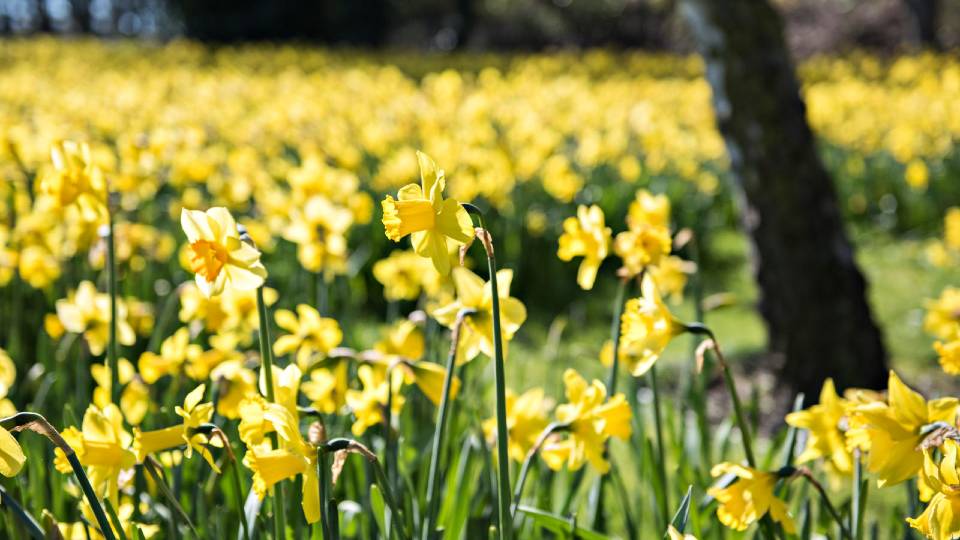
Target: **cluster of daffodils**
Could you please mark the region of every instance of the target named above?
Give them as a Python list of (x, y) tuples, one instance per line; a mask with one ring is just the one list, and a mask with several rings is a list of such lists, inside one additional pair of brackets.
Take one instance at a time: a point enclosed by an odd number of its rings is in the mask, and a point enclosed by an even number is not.
[[(183, 534), (214, 537), (324, 537), (458, 537), (475, 524), (509, 539), (540, 531), (597, 538), (620, 521), (630, 536), (691, 540), (686, 517), (697, 537), (719, 537), (755, 526), (769, 539), (799, 530), (797, 482), (810, 482), (830, 516), (805, 521), (820, 530), (829, 517), (845, 537), (862, 538), (863, 495), (840, 516), (820, 480), (873, 475), (881, 489), (905, 483), (925, 506), (900, 524), (936, 540), (960, 537), (957, 399), (926, 400), (892, 373), (886, 394), (825, 384), (817, 404), (786, 416), (804, 448), (783, 468), (767, 471), (747, 420), (735, 379), (712, 330), (674, 315), (694, 272), (689, 230), (676, 230), (670, 199), (637, 186), (682, 181), (701, 202), (718, 192), (727, 161), (710, 111), (709, 90), (697, 59), (608, 53), (533, 55), (475, 69), (473, 57), (456, 58), (463, 69), (432, 70), (423, 60), (288, 48), (207, 50), (185, 42), (148, 49), (135, 44), (28, 40), (4, 44), (0, 108), (0, 288), (5, 318), (0, 341), (0, 476), (42, 473), (18, 442), (26, 430), (45, 435), (56, 447), (51, 481), (30, 477), (25, 490), (3, 488), (4, 505), (27, 492), (26, 507), (53, 501), (43, 520), (23, 520), (30, 535), (75, 538), (149, 538)], [(864, 161), (891, 155), (911, 189), (929, 189), (941, 175), (960, 135), (960, 63), (949, 57), (923, 56), (882, 63), (863, 57), (815, 60), (802, 68), (811, 121), (824, 140), (847, 153), (846, 176), (864, 176)], [(619, 284), (609, 339), (584, 356), (600, 355), (603, 378), (551, 363), (547, 380), (511, 380), (504, 362), (530, 364), (517, 342), (528, 316), (505, 243), (490, 231), (539, 236), (557, 231), (557, 258), (579, 263), (576, 284), (597, 296), (603, 278)], [(657, 365), (681, 333), (701, 339), (691, 395), (702, 407), (669, 404), (657, 386)], [(960, 290), (948, 289), (929, 305), (925, 324), (945, 372), (960, 374)], [(703, 404), (717, 368), (722, 369), (733, 420), (722, 423), (736, 445), (709, 446), (717, 413)], [(960, 209), (947, 212), (944, 238), (928, 249), (932, 263), (948, 267), (960, 259)], [(382, 327), (367, 309), (381, 289), (388, 313)], [(18, 405), (52, 412), (60, 430)], [(708, 448), (697, 464), (684, 453), (698, 442)], [(693, 486), (674, 517), (673, 507), (688, 483)], [(605, 216), (626, 215), (616, 233)], [(627, 197), (596, 197), (604, 189)]]

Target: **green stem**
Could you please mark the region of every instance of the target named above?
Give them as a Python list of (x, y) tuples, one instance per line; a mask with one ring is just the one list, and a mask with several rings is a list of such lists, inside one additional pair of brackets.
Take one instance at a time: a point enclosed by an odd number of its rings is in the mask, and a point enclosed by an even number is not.
[[(240, 468), (240, 463), (234, 458), (231, 464), (232, 473), (231, 475), (233, 486), (235, 492), (238, 514), (241, 524), (244, 540), (250, 540), (250, 537), (247, 522), (244, 510), (244, 502), (243, 491)], [(224, 443), (229, 445), (229, 442)]]
[(19, 432), (25, 430), (33, 431), (44, 436), (56, 447), (64, 453), (92, 510), (103, 535), (106, 540), (116, 540), (109, 521), (97, 496), (75, 452), (52, 425), (40, 414), (29, 412), (22, 412), (0, 420), (0, 425), (11, 431)]
[(108, 277), (108, 291), (110, 298), (110, 315), (108, 357), (111, 381), (111, 403), (119, 404), (120, 395), (118, 342), (117, 321), (117, 273), (115, 255), (115, 244), (114, 221), (112, 206), (108, 199), (108, 205), (107, 263)]
[(534, 460), (548, 437), (553, 433), (568, 429), (570, 425), (553, 422), (542, 431), (526, 456), (522, 465), (515, 488), (513, 496), (515, 503), (512, 509), (512, 516), (516, 519), (517, 507), (519, 506), (528, 474)]
[(329, 471), (328, 471), (326, 453), (322, 447), (317, 450), (318, 485), (320, 502), (321, 520), (321, 527), (324, 540), (335, 540), (330, 521), (331, 517), (329, 512), (330, 500)]
[(824, 505), (841, 530), (842, 536), (848, 540), (853, 540), (851, 534), (844, 521), (830, 500), (824, 488), (812, 475), (808, 470), (801, 470), (800, 475), (804, 477), (815, 489), (819, 494)]
[[(259, 331), (260, 351), (266, 389), (266, 397), (269, 402), (275, 403), (275, 395), (273, 381), (273, 362), (267, 310), (263, 293), (263, 285), (257, 289), (257, 300), (259, 324)], [(282, 482), (278, 482), (273, 489), (274, 536), (276, 540), (285, 540), (285, 515), (284, 488)], [(274, 448), (279, 448), (276, 432), (271, 432), (270, 437)]]
[[(612, 361), (607, 382), (607, 388), (608, 396), (613, 396), (616, 392), (619, 367), (619, 352), (621, 325), (621, 320), (627, 288), (630, 281), (628, 278), (621, 278), (615, 300), (611, 325)], [(601, 475), (593, 485), (588, 498), (592, 520), (592, 529), (601, 532), (605, 532), (605, 524), (602, 518), (602, 509), (604, 505), (604, 493), (603, 489), (606, 479), (606, 475)], [(608, 454), (608, 445), (604, 443), (604, 456)]]
[(469, 309), (461, 309), (452, 328), (451, 343), (446, 365), (446, 369), (437, 419), (437, 425), (433, 436), (431, 459), (429, 469), (426, 501), (427, 505), (427, 511), (422, 525), (421, 536), (422, 540), (429, 540), (433, 534), (439, 502), (439, 495), (438, 491), (444, 439), (449, 411), (452, 405), (450, 396), (453, 382), (460, 331), (465, 317), (475, 310)]
[(862, 477), (863, 473), (862, 460), (861, 453), (859, 448), (854, 448), (854, 466), (851, 517), (851, 523), (850, 527), (853, 540), (861, 540), (862, 536), (863, 506), (862, 498), (864, 486)]
[(0, 503), (5, 508), (9, 509), (33, 540), (44, 540), (46, 536), (43, 530), (34, 518), (28, 513), (23, 508), (18, 501), (11, 496), (3, 486), (0, 486)]
[(658, 474), (663, 496), (658, 501), (660, 508), (663, 527), (660, 528), (665, 531), (670, 522), (669, 507), (669, 490), (666, 469), (666, 452), (663, 435), (662, 422), (661, 407), (656, 372), (656, 366), (654, 363), (650, 368), (647, 374), (648, 380), (653, 396), (653, 407), (656, 441), (657, 439), (658, 463)]
[(104, 505), (106, 510), (120, 538), (120, 540), (128, 540), (125, 532), (123, 529), (122, 524), (114, 509), (112, 504), (108, 499), (104, 499)]
[(496, 272), (497, 268), (492, 239), (485, 225), (482, 213), (474, 205), (464, 204), (465, 209), (478, 216), (482, 236), (480, 240), (486, 252), (490, 286), (491, 288), (494, 349), (494, 367), (496, 402), (498, 488), (498, 529), (501, 539), (511, 540), (513, 536), (512, 523), (510, 516), (511, 503), (507, 421), (505, 391), (506, 385), (505, 380), (500, 306), (499, 305), (499, 291)]
[(749, 466), (753, 468), (757, 466), (753, 450), (750, 430), (736, 387), (730, 368), (715, 336), (711, 329), (699, 323), (686, 324), (686, 331), (696, 334), (705, 335), (712, 341), (712, 348), (723, 371), (724, 380), (734, 408), (736, 422), (741, 433), (741, 437), (745, 455)]

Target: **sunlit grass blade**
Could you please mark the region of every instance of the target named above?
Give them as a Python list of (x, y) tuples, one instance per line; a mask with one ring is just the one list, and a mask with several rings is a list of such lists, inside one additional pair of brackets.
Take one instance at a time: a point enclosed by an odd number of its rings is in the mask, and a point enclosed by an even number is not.
[(686, 493), (679, 505), (678, 508), (670, 522), (670, 524), (681, 533), (685, 530), (689, 515), (693, 486), (688, 486)]
[(128, 540), (122, 524), (112, 504), (109, 499), (105, 499), (104, 502), (105, 509), (119, 537), (119, 540)]

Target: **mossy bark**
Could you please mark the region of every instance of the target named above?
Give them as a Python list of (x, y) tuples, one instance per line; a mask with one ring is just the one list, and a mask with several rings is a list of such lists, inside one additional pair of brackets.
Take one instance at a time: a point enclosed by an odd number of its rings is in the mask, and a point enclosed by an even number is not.
[(707, 78), (712, 89), (717, 123), (727, 145), (743, 226), (752, 241), (754, 270), (760, 293), (760, 310), (766, 322), (772, 359), (780, 361), (780, 382), (815, 397), (825, 377), (832, 377), (839, 387), (859, 386), (882, 389), (886, 380), (886, 351), (866, 299), (866, 282), (855, 261), (854, 250), (845, 231), (832, 180), (818, 156), (783, 33), (782, 19), (767, 0), (682, 0), (681, 7), (705, 62)]

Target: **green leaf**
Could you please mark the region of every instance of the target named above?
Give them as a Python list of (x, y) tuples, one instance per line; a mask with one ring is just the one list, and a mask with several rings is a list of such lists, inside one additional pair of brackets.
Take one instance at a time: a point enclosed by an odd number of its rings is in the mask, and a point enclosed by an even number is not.
[(560, 516), (535, 508), (524, 505), (519, 505), (517, 510), (524, 513), (532, 519), (535, 524), (559, 535), (564, 536), (572, 532), (574, 533), (576, 538), (584, 540), (610, 540), (610, 537), (589, 529), (584, 528), (577, 526), (572, 527), (569, 520)]
[(689, 485), (685, 495), (681, 501), (670, 523), (677, 531), (683, 533), (686, 527), (689, 515), (691, 496), (692, 498), (692, 485)]
[(369, 493), (371, 509), (378, 528), (384, 535), (389, 536), (387, 526), (386, 527), (387, 518), (385, 514), (385, 506), (382, 494), (379, 488), (376, 484), (371, 484), (369, 489), (371, 493)]

